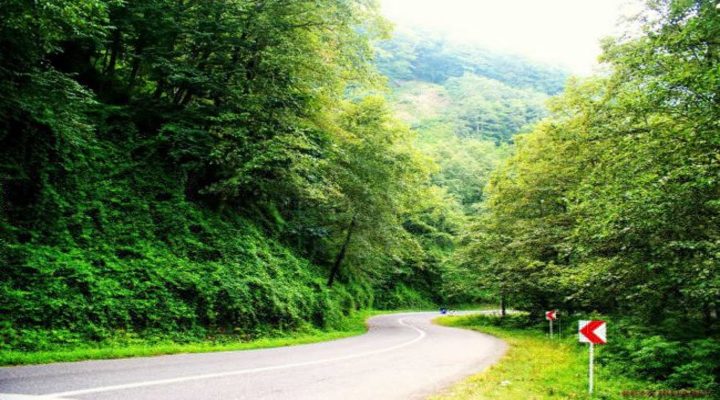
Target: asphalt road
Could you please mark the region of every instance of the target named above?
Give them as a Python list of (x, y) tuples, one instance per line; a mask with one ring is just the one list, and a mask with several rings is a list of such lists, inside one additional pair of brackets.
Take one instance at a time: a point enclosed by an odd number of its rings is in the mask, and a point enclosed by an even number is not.
[(19, 399), (154, 399), (190, 400), (273, 399), (311, 400), (336, 399), (345, 400), (368, 399), (422, 399), (473, 373), (477, 373), (498, 360), (505, 351), (506, 345), (498, 339), (472, 331), (438, 326), (430, 323), (439, 313), (407, 313), (378, 316), (369, 320), (369, 333), (360, 336), (315, 344), (258, 350), (191, 354), (0, 368), (0, 400)]

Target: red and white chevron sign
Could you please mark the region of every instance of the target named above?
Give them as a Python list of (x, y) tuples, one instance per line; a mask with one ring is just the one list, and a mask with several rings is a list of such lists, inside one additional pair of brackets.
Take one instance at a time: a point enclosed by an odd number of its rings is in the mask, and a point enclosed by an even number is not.
[(546, 320), (551, 321), (553, 321), (557, 319), (557, 310), (550, 310), (552, 311), (547, 311), (545, 314)]
[(599, 344), (607, 344), (606, 333), (606, 325), (605, 321), (599, 320), (579, 320), (579, 341), (584, 343)]

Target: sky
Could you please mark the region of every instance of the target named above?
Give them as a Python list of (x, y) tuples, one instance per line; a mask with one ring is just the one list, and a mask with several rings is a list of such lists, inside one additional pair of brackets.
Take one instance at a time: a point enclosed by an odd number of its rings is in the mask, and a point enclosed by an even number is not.
[(622, 17), (628, 17), (640, 9), (634, 0), (381, 0), (382, 13), (399, 27), (419, 27), (439, 32), (453, 40), (478, 44), (491, 49), (522, 55), (534, 60), (563, 67), (578, 75), (589, 75), (597, 65), (596, 59), (601, 52), (599, 42), (601, 38), (621, 33), (624, 25), (618, 24)]

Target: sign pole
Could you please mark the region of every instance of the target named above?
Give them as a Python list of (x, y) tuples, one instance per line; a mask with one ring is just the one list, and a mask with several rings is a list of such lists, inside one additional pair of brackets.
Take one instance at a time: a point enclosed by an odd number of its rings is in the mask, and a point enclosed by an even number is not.
[(606, 325), (605, 321), (599, 320), (579, 320), (579, 341), (582, 343), (589, 343), (589, 369), (588, 374), (589, 378), (588, 387), (588, 392), (592, 397), (594, 386), (594, 344), (607, 344), (606, 331)]
[(593, 378), (594, 378), (593, 374), (594, 352), (594, 344), (590, 342), (589, 349), (589, 394), (592, 395), (593, 393)]
[(550, 334), (550, 339), (553, 339), (553, 322), (552, 318), (549, 322)]
[(550, 339), (553, 339), (554, 334), (553, 329), (553, 322), (557, 317), (557, 310), (554, 309), (549, 311), (545, 312), (545, 317), (549, 322), (549, 333)]

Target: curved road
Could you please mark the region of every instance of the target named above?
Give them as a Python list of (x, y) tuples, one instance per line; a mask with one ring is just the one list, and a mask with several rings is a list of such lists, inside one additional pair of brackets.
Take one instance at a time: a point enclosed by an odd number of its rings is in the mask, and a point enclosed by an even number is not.
[(498, 360), (506, 350), (506, 345), (498, 339), (472, 331), (438, 326), (430, 323), (439, 313), (405, 313), (379, 316), (369, 319), (369, 333), (360, 336), (314, 344), (258, 350), (191, 354), (54, 364), (34, 366), (0, 368), (0, 400), (18, 399), (159, 399), (186, 400), (277, 399), (307, 400), (339, 399), (343, 400), (370, 399), (422, 399), (471, 374), (476, 373)]

